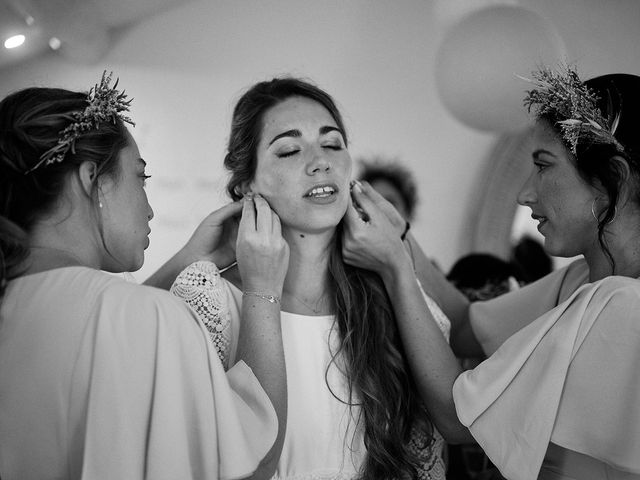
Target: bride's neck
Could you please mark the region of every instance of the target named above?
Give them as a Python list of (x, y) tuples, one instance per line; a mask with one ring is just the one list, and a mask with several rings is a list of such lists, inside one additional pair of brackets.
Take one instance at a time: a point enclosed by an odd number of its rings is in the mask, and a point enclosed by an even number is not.
[(321, 292), (326, 290), (331, 252), (333, 245), (333, 235), (321, 235), (296, 234), (287, 239), (290, 249), (289, 267), (285, 281), (284, 290), (295, 292), (303, 290), (308, 292), (313, 291)]

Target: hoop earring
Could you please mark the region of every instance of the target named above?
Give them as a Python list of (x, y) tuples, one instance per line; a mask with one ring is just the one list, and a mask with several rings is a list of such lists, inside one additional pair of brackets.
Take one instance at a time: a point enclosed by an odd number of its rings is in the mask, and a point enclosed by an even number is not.
[[(595, 222), (599, 223), (599, 219), (595, 212), (595, 204), (596, 200), (595, 197), (592, 203), (591, 210), (591, 211), (593, 218), (597, 221)], [(614, 208), (614, 216), (605, 224), (608, 225), (614, 222), (617, 216), (617, 205), (615, 205)]]

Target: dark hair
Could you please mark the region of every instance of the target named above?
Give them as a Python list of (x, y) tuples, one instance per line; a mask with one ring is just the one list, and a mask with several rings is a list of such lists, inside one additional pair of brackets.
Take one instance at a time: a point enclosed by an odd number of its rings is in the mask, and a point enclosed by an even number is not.
[[(344, 355), (350, 398), (340, 400), (350, 405), (356, 405), (355, 395), (359, 397), (364, 425), (364, 440), (368, 455), (359, 475), (367, 479), (385, 479), (415, 477), (418, 458), (407, 448), (413, 427), (424, 428), (431, 436), (432, 428), (408, 369), (390, 302), (381, 279), (371, 272), (346, 265), (342, 258), (341, 239), (341, 225), (338, 225), (331, 250), (329, 262), (329, 274), (333, 288), (332, 298), (340, 340), (338, 349), (332, 353), (332, 363), (336, 363), (338, 354)], [(300, 79), (286, 77), (258, 83), (251, 87), (239, 100), (234, 109), (227, 154), (224, 163), (231, 174), (227, 189), (233, 200), (241, 197), (238, 186), (253, 179), (256, 171), (256, 154), (266, 112), (289, 97), (300, 96), (315, 100), (327, 109), (340, 129), (345, 132), (342, 118), (332, 98), (318, 87)]]
[[(638, 117), (640, 113), (640, 76), (619, 73), (600, 76), (584, 82), (586, 86), (594, 92), (598, 98), (597, 104), (603, 115), (608, 120), (610, 129), (617, 122), (614, 135), (623, 148), (619, 148), (613, 144), (596, 143), (583, 139), (578, 141), (575, 158), (575, 165), (582, 178), (591, 185), (598, 183), (605, 189), (609, 202), (605, 212), (598, 220), (598, 236), (601, 247), (609, 259), (615, 274), (615, 263), (608, 248), (605, 236), (605, 229), (608, 224), (615, 220), (616, 208), (622, 186), (627, 182), (635, 186), (635, 201), (640, 204), (640, 133), (638, 127)], [(562, 139), (559, 122), (566, 119), (548, 115), (543, 117)], [(631, 178), (625, 178), (625, 171), (619, 162), (613, 160), (614, 155), (622, 157), (627, 161), (631, 174)]]
[(519, 267), (492, 254), (486, 253), (470, 253), (456, 260), (446, 278), (472, 301), (485, 300), (496, 297), (509, 291), (508, 278), (512, 277), (519, 282), (522, 281), (522, 273)]
[(522, 280), (526, 283), (530, 283), (539, 279), (550, 273), (553, 269), (553, 263), (551, 258), (545, 251), (541, 242), (525, 234), (512, 249), (511, 262), (519, 267), (522, 274)]
[(127, 144), (126, 129), (120, 120), (113, 122), (101, 122), (98, 128), (84, 132), (76, 139), (74, 148), (67, 152), (63, 161), (42, 166), (30, 171), (38, 163), (42, 155), (57, 144), (60, 132), (74, 121), (73, 113), (82, 112), (87, 105), (87, 94), (52, 88), (27, 88), (9, 95), (0, 102), (0, 299), (4, 292), (6, 282), (20, 274), (19, 268), (28, 255), (26, 237), (35, 222), (51, 210), (60, 196), (68, 174), (76, 170), (83, 161), (94, 161), (98, 167), (98, 175), (115, 175), (119, 173), (116, 160), (119, 152)]
[(371, 183), (377, 180), (383, 180), (388, 182), (396, 188), (402, 198), (410, 221), (413, 217), (418, 200), (416, 184), (413, 175), (410, 170), (395, 159), (389, 159), (377, 157), (365, 158), (360, 159), (361, 168), (359, 179)]

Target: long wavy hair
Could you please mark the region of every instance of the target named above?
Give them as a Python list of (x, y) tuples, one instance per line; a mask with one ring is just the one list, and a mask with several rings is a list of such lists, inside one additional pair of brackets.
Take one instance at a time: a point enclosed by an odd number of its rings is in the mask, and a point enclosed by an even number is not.
[[(390, 301), (381, 279), (375, 273), (347, 265), (343, 260), (341, 250), (341, 238), (342, 228), (341, 223), (336, 230), (329, 256), (329, 275), (333, 305), (339, 337), (338, 345), (332, 353), (332, 363), (342, 370), (348, 382), (348, 399), (337, 398), (350, 406), (361, 406), (360, 415), (356, 420), (363, 423), (364, 443), (367, 450), (366, 460), (359, 471), (362, 479), (387, 479), (416, 478), (419, 458), (407, 448), (413, 428), (421, 429), (431, 441), (433, 429), (409, 371)], [(245, 92), (234, 108), (230, 135), (224, 165), (232, 173), (226, 189), (234, 201), (241, 197), (239, 186), (254, 179), (257, 162), (257, 146), (260, 140), (265, 112), (292, 96), (306, 97), (319, 103), (327, 109), (342, 132), (346, 132), (342, 118), (332, 98), (318, 87), (301, 79), (286, 77), (258, 83)]]
[(74, 149), (67, 152), (63, 161), (40, 167), (30, 171), (40, 160), (41, 155), (56, 145), (61, 131), (74, 121), (73, 113), (82, 112), (87, 105), (87, 94), (60, 89), (46, 88), (27, 88), (9, 95), (0, 102), (0, 300), (4, 293), (7, 282), (21, 273), (21, 267), (28, 256), (27, 236), (34, 223), (52, 210), (60, 198), (67, 176), (76, 170), (83, 161), (94, 161), (98, 167), (96, 178), (102, 175), (110, 175), (114, 177), (119, 173), (117, 160), (118, 154), (127, 144), (126, 128), (120, 120), (113, 122), (102, 122), (98, 128), (83, 133), (77, 138)]
[[(606, 235), (606, 227), (616, 219), (616, 208), (623, 185), (630, 185), (635, 195), (634, 202), (640, 206), (640, 132), (638, 128), (638, 122), (640, 111), (640, 76), (628, 74), (610, 74), (590, 79), (583, 83), (595, 93), (598, 99), (597, 104), (605, 119), (608, 119), (610, 130), (616, 125), (614, 136), (623, 148), (618, 148), (615, 144), (596, 143), (584, 138), (578, 140), (576, 152), (572, 159), (579, 174), (591, 186), (599, 185), (604, 189), (609, 202), (605, 210), (598, 217), (598, 239), (601, 247), (609, 259), (614, 275), (616, 266), (607, 244)], [(548, 114), (540, 118), (547, 122), (570, 151), (570, 146), (563, 137), (559, 121), (567, 120), (558, 115)], [(626, 172), (622, 165), (613, 158), (617, 156), (624, 158), (629, 166), (630, 178), (626, 178)]]

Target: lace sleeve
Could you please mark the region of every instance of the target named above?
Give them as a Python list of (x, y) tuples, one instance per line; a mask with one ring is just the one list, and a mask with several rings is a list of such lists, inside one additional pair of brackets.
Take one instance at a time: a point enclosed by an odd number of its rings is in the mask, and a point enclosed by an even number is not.
[(229, 309), (227, 303), (226, 294), (219, 270), (214, 263), (206, 261), (198, 261), (185, 268), (178, 276), (171, 287), (170, 292), (187, 303), (195, 312), (208, 331), (212, 342), (225, 369), (228, 369), (229, 355), (229, 350), (231, 339), (231, 325)]

